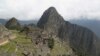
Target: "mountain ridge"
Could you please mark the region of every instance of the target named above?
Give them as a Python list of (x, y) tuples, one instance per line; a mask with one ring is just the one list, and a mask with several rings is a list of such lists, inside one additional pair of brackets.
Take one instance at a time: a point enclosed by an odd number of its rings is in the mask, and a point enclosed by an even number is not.
[(86, 27), (90, 29), (94, 32), (95, 32), (98, 37), (100, 37), (100, 33), (99, 35), (100, 31), (100, 25), (99, 27), (100, 23), (100, 20), (95, 20), (93, 19), (89, 20), (91, 19), (82, 18), (78, 19), (74, 20), (75, 19), (70, 20), (68, 20), (72, 23), (82, 26)]
[[(92, 56), (96, 55), (96, 51), (94, 43), (95, 43), (94, 38), (96, 37), (94, 33), (90, 30), (84, 27), (79, 26), (74, 24), (71, 24), (71, 23), (67, 21), (65, 23), (65, 21), (62, 16), (61, 17), (58, 13), (52, 12), (53, 11), (52, 10), (55, 11), (54, 9), (51, 9), (53, 7), (50, 8), (48, 9), (45, 11), (40, 19), (40, 20), (37, 25), (41, 28), (42, 26), (42, 29), (46, 30), (47, 32), (54, 33), (58, 33), (55, 35), (60, 36), (58, 37), (62, 40), (67, 40), (64, 42), (69, 42), (70, 46), (72, 47), (74, 51), (77, 51), (75, 52), (79, 54), (77, 55), (83, 55), (88, 56), (86, 55)], [(46, 19), (46, 21), (44, 24), (44, 20)], [(83, 51), (83, 52), (80, 51), (84, 50)], [(51, 10), (51, 11), (49, 11), (49, 10)], [(49, 14), (50, 13), (52, 14)]]

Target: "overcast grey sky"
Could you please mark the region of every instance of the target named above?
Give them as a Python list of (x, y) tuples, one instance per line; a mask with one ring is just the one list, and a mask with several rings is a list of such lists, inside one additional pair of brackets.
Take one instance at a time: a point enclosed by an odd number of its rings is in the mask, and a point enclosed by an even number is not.
[(29, 19), (33, 19), (40, 18), (44, 11), (51, 6), (54, 6), (61, 15), (66, 19), (77, 18), (83, 16), (89, 17), (91, 18), (93, 17), (100, 18), (100, 0), (0, 0), (0, 18), (8, 18), (15, 17), (22, 20), (23, 19), (27, 20)]

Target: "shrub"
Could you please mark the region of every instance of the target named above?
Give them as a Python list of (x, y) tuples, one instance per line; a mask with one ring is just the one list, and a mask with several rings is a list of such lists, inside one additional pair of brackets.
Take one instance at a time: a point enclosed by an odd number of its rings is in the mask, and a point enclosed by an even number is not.
[(49, 38), (48, 41), (48, 47), (51, 49), (53, 49), (54, 45), (54, 39), (53, 38)]

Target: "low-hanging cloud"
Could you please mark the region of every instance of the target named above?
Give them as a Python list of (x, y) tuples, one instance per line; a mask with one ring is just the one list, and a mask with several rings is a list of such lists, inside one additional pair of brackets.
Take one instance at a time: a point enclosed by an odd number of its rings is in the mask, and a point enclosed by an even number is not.
[(56, 7), (57, 11), (65, 18), (67, 19), (81, 17), (79, 16), (94, 17), (99, 18), (100, 16), (100, 0), (0, 0), (0, 18), (8, 18), (15, 17), (22, 20), (25, 19), (25, 20), (32, 19), (40, 18), (43, 13), (48, 7), (52, 6)]

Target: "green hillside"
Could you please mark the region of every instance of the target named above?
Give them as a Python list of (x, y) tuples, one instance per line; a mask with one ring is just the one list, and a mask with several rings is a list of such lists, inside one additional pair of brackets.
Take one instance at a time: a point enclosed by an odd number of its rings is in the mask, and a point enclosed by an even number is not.
[[(17, 35), (16, 36), (16, 38), (12, 40), (9, 40), (9, 43), (6, 44), (2, 46), (0, 46), (0, 55), (5, 56), (13, 56), (14, 55), (19, 56), (23, 56), (27, 55), (31, 56), (35, 55), (33, 56), (38, 56), (38, 53), (44, 54), (41, 52), (37, 51), (37, 50), (41, 49), (36, 47), (36, 44), (33, 43), (30, 37), (28, 37), (23, 33), (19, 33), (18, 31), (12, 30), (13, 34)], [(68, 48), (70, 47), (65, 44), (67, 43), (63, 43), (58, 40), (60, 39), (54, 38), (54, 45), (53, 49), (48, 52), (51, 52), (46, 54), (49, 55), (53, 56), (62, 55), (67, 55), (65, 56), (72, 54), (72, 52), (71, 48)], [(40, 47), (42, 48), (43, 47), (44, 49), (44, 46)], [(45, 49), (44, 52), (46, 53)], [(47, 49), (48, 51), (48, 48)]]

